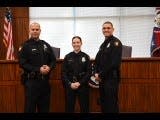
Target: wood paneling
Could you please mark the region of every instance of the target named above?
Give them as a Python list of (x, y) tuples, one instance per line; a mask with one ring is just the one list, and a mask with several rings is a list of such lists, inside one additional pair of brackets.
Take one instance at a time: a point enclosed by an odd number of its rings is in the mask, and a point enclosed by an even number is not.
[(16, 99), (15, 92), (16, 94), (15, 90), (15, 86), (17, 85), (12, 86), (14, 85), (1, 85), (0, 88), (0, 111), (1, 113), (8, 112), (15, 112), (16, 110), (16, 105), (15, 107), (16, 104), (15, 97)]
[[(160, 59), (158, 58), (131, 58), (129, 59), (123, 59), (121, 67), (121, 81), (119, 91), (119, 100), (120, 112), (160, 112), (160, 100), (159, 102), (160, 96)], [(24, 88), (20, 81), (20, 73), (23, 71), (19, 68), (18, 61), (0, 61), (0, 112), (15, 112), (20, 113), (24, 111), (24, 103), (25, 99), (24, 94)], [(51, 90), (51, 97), (50, 112), (65, 112), (65, 91), (62, 84), (61, 75), (61, 67), (63, 60), (57, 60), (56, 68), (53, 70), (50, 78)], [(96, 89), (90, 88), (90, 111), (93, 112), (100, 112), (100, 107), (98, 103), (99, 98), (99, 94), (98, 89)], [(80, 110), (77, 100), (75, 110), (76, 108), (76, 112), (79, 112)]]
[[(28, 18), (29, 16), (29, 12), (28, 7), (10, 7), (13, 14), (13, 18), (21, 17), (22, 18)], [(4, 18), (5, 11), (6, 7), (0, 7), (0, 18)]]

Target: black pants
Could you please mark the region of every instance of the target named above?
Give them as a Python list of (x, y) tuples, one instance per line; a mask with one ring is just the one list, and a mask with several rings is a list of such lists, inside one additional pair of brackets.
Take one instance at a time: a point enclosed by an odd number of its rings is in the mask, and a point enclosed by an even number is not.
[(117, 113), (119, 112), (118, 97), (118, 90), (119, 86), (118, 88), (118, 83), (115, 83), (113, 84), (109, 82), (104, 82), (106, 83), (100, 83), (99, 87), (100, 97), (101, 109), (102, 113)]
[(50, 100), (50, 86), (48, 80), (27, 80), (25, 83), (25, 110), (26, 113), (35, 113), (37, 108), (38, 112), (45, 113), (49, 112)]
[(78, 97), (79, 102), (80, 106), (81, 113), (88, 113), (89, 111), (89, 90), (88, 86), (82, 86), (77, 90), (73, 90), (69, 87), (66, 88), (66, 112), (69, 113), (73, 113), (75, 110), (76, 97)]

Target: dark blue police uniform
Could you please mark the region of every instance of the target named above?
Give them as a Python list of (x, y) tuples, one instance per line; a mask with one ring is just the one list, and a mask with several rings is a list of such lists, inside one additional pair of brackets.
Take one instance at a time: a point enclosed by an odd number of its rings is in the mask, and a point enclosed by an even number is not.
[(40, 67), (44, 65), (48, 65), (52, 70), (55, 67), (56, 63), (56, 58), (49, 44), (43, 40), (40, 40), (28, 39), (19, 50), (19, 62), (20, 66), (24, 71), (24, 73), (22, 75), (22, 80), (25, 87), (25, 98), (26, 96), (25, 103), (25, 112), (36, 112), (36, 108), (39, 112), (49, 112), (50, 98), (50, 89), (49, 78), (50, 72), (46, 75), (42, 75), (40, 72)]
[[(82, 113), (88, 113), (89, 111), (89, 88), (88, 83), (89, 77), (90, 61), (90, 57), (85, 53), (81, 51), (77, 53), (73, 52), (71, 52), (65, 56), (63, 63), (62, 70), (62, 79), (65, 87), (66, 93), (66, 112), (74, 112), (75, 103), (76, 101), (76, 97), (80, 98), (79, 99), (80, 107)], [(70, 84), (74, 82), (78, 82), (81, 84), (79, 88), (75, 90), (72, 89)]]
[(120, 69), (122, 54), (122, 44), (120, 40), (112, 35), (106, 39), (105, 40), (100, 47), (95, 59), (96, 73), (99, 73), (99, 76), (101, 80), (99, 83), (100, 100), (102, 112), (109, 113), (115, 113), (119, 112), (118, 99), (118, 90), (120, 79)]

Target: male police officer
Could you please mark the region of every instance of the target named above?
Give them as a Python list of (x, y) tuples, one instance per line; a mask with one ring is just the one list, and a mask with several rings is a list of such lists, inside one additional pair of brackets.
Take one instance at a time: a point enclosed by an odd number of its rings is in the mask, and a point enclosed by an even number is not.
[(76, 36), (72, 38), (72, 45), (74, 50), (75, 51), (71, 52), (65, 56), (64, 61), (62, 68), (62, 78), (65, 86), (66, 94), (66, 112), (74, 112), (75, 103), (76, 101), (76, 97), (78, 97), (80, 101), (80, 108), (82, 113), (88, 113), (89, 111), (89, 88), (88, 83), (89, 77), (90, 61), (90, 57), (85, 53), (81, 51), (82, 41), (80, 37), (78, 36)]
[(102, 112), (109, 113), (115, 113), (119, 112), (118, 103), (118, 88), (120, 80), (120, 68), (122, 52), (122, 44), (119, 39), (112, 35), (114, 30), (113, 25), (111, 22), (108, 21), (104, 23), (103, 26), (102, 30), (105, 37), (105, 39), (101, 46), (97, 54), (95, 59), (96, 69), (95, 77), (99, 82), (99, 86), (100, 96), (101, 106)]
[(25, 93), (26, 97), (25, 106), (25, 112), (36, 112), (36, 107), (39, 112), (49, 112), (50, 98), (50, 91), (49, 76), (52, 68), (53, 69), (54, 68), (56, 63), (56, 59), (54, 54), (49, 44), (44, 41), (39, 39), (40, 31), (41, 33), (40, 24), (35, 22), (31, 24), (29, 28), (30, 34), (30, 39), (25, 42), (24, 42), (23, 46), (19, 49), (19, 63), (21, 68), (23, 68), (24, 72), (23, 77), (22, 75), (24, 81), (23, 82), (25, 86)]

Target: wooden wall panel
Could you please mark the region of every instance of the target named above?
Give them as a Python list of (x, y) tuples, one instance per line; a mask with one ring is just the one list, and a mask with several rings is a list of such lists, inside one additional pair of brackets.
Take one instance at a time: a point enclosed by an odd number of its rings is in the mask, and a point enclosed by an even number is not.
[(122, 84), (120, 87), (119, 97), (120, 109), (121, 112), (135, 112), (133, 113), (140, 112), (156, 112), (160, 111), (160, 104), (159, 100), (160, 96), (160, 83), (156, 84), (155, 83), (151, 84), (141, 84), (143, 83), (136, 84), (132, 83), (134, 84)]
[(99, 93), (98, 89), (90, 88), (90, 110), (92, 113), (96, 113), (101, 111), (99, 101), (100, 103), (99, 98)]
[[(133, 59), (125, 59), (122, 61), (121, 74), (122, 77), (119, 90), (119, 100), (120, 112), (124, 113), (127, 112), (132, 112), (130, 113), (139, 112), (160, 112), (160, 100), (159, 102), (160, 96), (160, 76), (159, 72), (160, 70), (159, 63), (160, 59), (158, 58), (135, 59), (131, 58)], [(24, 88), (20, 81), (20, 73), (23, 71), (19, 68), (18, 61), (0, 61), (0, 112), (15, 112), (20, 113), (24, 112), (24, 103), (25, 99), (24, 94)], [(65, 90), (64, 90), (61, 78), (61, 68), (63, 61), (64, 60), (57, 60), (56, 68), (55, 69), (52, 73), (50, 80), (51, 88), (51, 99), (50, 112), (65, 112)], [(93, 112), (100, 112), (100, 107), (98, 104), (99, 94), (98, 89), (96, 89), (90, 88), (90, 111)], [(78, 113), (80, 110), (77, 100), (75, 109)]]
[(65, 96), (64, 98), (65, 94), (64, 92), (65, 92), (63, 87), (62, 82), (61, 80), (52, 80), (51, 83), (51, 105), (50, 110), (53, 112), (65, 112)]
[(160, 72), (160, 71), (159, 67), (160, 69), (160, 61), (156, 61), (153, 63), (149, 63), (149, 77), (150, 79), (154, 79), (157, 78), (158, 80)]
[[(149, 68), (148, 67), (150, 66), (146, 65), (149, 63), (147, 62), (140, 61), (137, 61), (133, 62), (128, 62), (124, 64), (123, 62), (121, 66), (122, 68), (121, 74), (122, 72), (121, 77), (124, 78), (136, 78), (134, 79), (139, 78), (148, 78), (149, 76), (148, 77), (149, 73), (148, 72)], [(136, 67), (135, 65), (136, 63)]]
[(15, 94), (16, 96), (15, 95), (16, 99), (15, 97), (16, 103), (14, 107), (16, 108), (16, 111), (13, 112), (21, 113), (24, 112), (24, 108), (25, 98), (24, 91), (24, 87), (19, 81), (16, 86), (15, 84), (16, 88)]
[(15, 19), (13, 26), (14, 29), (13, 34), (14, 35), (13, 38), (14, 41), (15, 55), (17, 59), (18, 51), (18, 50), (20, 46), (24, 41), (28, 39), (29, 35), (28, 36), (29, 32), (28, 34), (29, 30), (29, 27), (28, 29), (29, 23), (28, 22), (28, 18), (19, 18)]
[(10, 112), (11, 113), (12, 112), (16, 112), (16, 106), (15, 108), (16, 103), (15, 98), (16, 98), (15, 93), (15, 86), (9, 85), (5, 86), (1, 85), (0, 88), (0, 111), (1, 113)]
[[(29, 16), (29, 12), (28, 7), (10, 7), (12, 11), (13, 14), (13, 18), (21, 17), (22, 19), (24, 17), (25, 18)], [(0, 7), (0, 18), (3, 18), (4, 16), (4, 14), (6, 7)]]
[(1, 66), (0, 73), (4, 73), (0, 75), (0, 81), (12, 81), (10, 80), (15, 81), (15, 78), (17, 78), (16, 75), (16, 71), (15, 71), (17, 68), (16, 69), (17, 65), (15, 64), (1, 64), (0, 68)]

